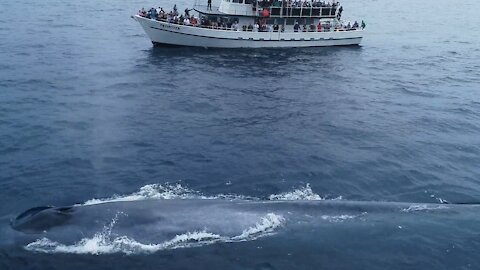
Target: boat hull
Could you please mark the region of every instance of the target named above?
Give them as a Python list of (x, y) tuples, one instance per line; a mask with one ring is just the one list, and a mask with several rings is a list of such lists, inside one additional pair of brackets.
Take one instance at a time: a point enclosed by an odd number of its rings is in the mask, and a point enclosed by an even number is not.
[(162, 46), (183, 46), (196, 47), (219, 48), (273, 48), (306, 47), (342, 46), (359, 45), (363, 37), (363, 30), (322, 32), (253, 32), (243, 31), (223, 30), (181, 25), (145, 18), (138, 15), (134, 17), (140, 24), (148, 36), (155, 45)]

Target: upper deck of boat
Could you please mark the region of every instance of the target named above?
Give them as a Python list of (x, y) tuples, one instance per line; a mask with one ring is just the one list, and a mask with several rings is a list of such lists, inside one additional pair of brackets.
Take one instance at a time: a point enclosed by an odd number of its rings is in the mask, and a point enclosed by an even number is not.
[(238, 0), (222, 0), (220, 6), (210, 8), (206, 5), (199, 4), (197, 0), (194, 7), (194, 10), (202, 14), (208, 15), (231, 16), (265, 17), (268, 13), (268, 17), (279, 18), (332, 18), (330, 19), (337, 18), (341, 15), (343, 9), (340, 5), (335, 3), (331, 4), (323, 1), (296, 1), (276, 0), (272, 1)]

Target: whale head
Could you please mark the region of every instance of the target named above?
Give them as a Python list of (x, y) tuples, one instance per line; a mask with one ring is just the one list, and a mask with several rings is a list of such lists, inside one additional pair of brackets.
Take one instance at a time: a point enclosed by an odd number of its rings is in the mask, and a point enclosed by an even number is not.
[(63, 225), (71, 218), (75, 208), (71, 206), (67, 207), (62, 207), (42, 206), (40, 207), (36, 207), (29, 209), (22, 213), (18, 215), (15, 219), (11, 220), (10, 224), (13, 229), (19, 231), (26, 233), (39, 233), (47, 231), (53, 227)]

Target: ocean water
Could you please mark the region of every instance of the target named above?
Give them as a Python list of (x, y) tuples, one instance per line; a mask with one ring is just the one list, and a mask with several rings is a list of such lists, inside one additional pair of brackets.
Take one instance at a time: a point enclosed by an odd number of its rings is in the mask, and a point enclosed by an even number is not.
[[(175, 249), (159, 248), (151, 252), (124, 252), (125, 241), (105, 252), (95, 252), (105, 233), (81, 248), (84, 252), (67, 252), (80, 245), (57, 243), (58, 252), (39, 252), (24, 245), (0, 245), (0, 269), (235, 269), (480, 269), (480, 259), (475, 256), (480, 240), (478, 216), (467, 213), (456, 218), (447, 213), (422, 224), (422, 214), (431, 216), (430, 207), (443, 207), (446, 203), (475, 203), (480, 201), (480, 33), (479, 1), (343, 0), (345, 18), (366, 21), (368, 31), (360, 47), (292, 49), (232, 50), (154, 48), (139, 25), (129, 17), (142, 7), (161, 6), (170, 9), (173, 3), (168, 1), (69, 1), (55, 0), (33, 1), (19, 0), (0, 2), (0, 216), (5, 221), (32, 207), (47, 205), (93, 204), (113, 200), (225, 199), (259, 201), (276, 199), (293, 200), (331, 200), (377, 202), (405, 202), (414, 204), (410, 210), (421, 212), (401, 221), (412, 227), (427, 228), (428, 233), (418, 234), (413, 231), (392, 236), (392, 231), (380, 226), (382, 219), (369, 223), (368, 214), (355, 216), (341, 214), (325, 217), (329, 233), (281, 235), (289, 223), (277, 227), (283, 217), (254, 220), (250, 231), (264, 230), (268, 235), (246, 241), (202, 242), (213, 235), (185, 231), (181, 237), (201, 244)], [(178, 2), (180, 11), (194, 3), (183, 0)], [(436, 235), (459, 236), (433, 241)]]

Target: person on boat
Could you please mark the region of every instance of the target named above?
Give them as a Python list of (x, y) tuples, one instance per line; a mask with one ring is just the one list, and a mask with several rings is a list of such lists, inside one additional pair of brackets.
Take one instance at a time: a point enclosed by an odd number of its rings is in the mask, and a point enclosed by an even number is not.
[(300, 28), (299, 24), (297, 23), (299, 22), (295, 22), (294, 28), (294, 32), (298, 32)]
[(145, 8), (143, 8), (139, 11), (139, 15), (143, 17), (146, 17), (147, 13), (146, 14)]
[(317, 30), (318, 32), (322, 32), (322, 25), (320, 21), (319, 22), (317, 26)]
[(156, 19), (158, 15), (156, 9), (152, 7), (148, 12), (148, 17), (151, 19)]
[(265, 8), (262, 12), (262, 16), (265, 17), (269, 17), (270, 15), (270, 14), (269, 10)]
[(342, 16), (343, 8), (341, 5), (338, 11), (338, 15), (337, 16), (339, 20), (340, 20)]
[(212, 10), (212, 0), (207, 0), (207, 10)]
[(352, 27), (352, 28), (357, 29), (359, 26), (358, 22), (356, 21), (355, 21)]
[(258, 23), (255, 23), (254, 27), (253, 31), (254, 29), (254, 32), (258, 32), (259, 31), (259, 27)]
[(178, 16), (179, 15), (176, 4), (175, 4), (173, 8), (173, 12), (174, 16)]
[(361, 26), (362, 30), (365, 29), (366, 25), (366, 24), (362, 19)]
[(186, 8), (184, 12), (185, 12), (185, 17), (190, 17), (190, 16), (189, 12), (193, 9), (190, 9)]

